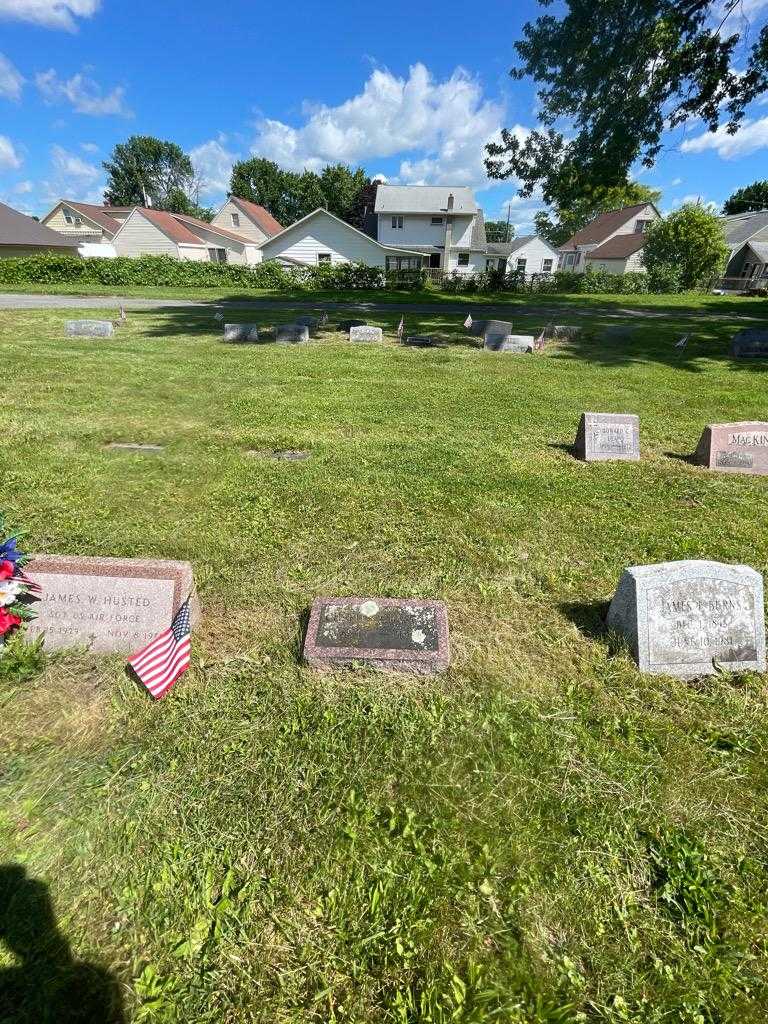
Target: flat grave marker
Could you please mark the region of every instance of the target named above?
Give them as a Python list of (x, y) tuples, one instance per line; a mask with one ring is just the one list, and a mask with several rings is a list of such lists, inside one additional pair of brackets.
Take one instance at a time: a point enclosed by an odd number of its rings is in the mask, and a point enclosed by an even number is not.
[(759, 358), (757, 359), (768, 358), (768, 327), (745, 328), (736, 334), (732, 340), (731, 349), (731, 355), (735, 358)]
[(702, 560), (689, 560), (631, 567), (623, 573), (608, 612), (607, 625), (625, 636), (641, 672), (672, 675), (683, 679), (716, 673), (718, 664), (730, 671), (766, 671), (763, 577), (756, 570), (744, 565), (734, 565)]
[(275, 330), (275, 339), (277, 344), (295, 344), (308, 343), (310, 339), (310, 329), (305, 325), (294, 324), (290, 324), (278, 325)]
[(113, 442), (105, 446), (109, 450), (116, 451), (137, 452), (143, 454), (158, 454), (164, 451), (164, 445), (137, 443), (131, 443)]
[(640, 461), (639, 439), (639, 417), (635, 415), (606, 413), (584, 412), (581, 418), (574, 446), (574, 453), (581, 461)]
[(383, 328), (365, 325), (363, 326), (357, 326), (350, 328), (349, 335), (349, 340), (352, 342), (378, 343), (383, 341)]
[(740, 422), (706, 425), (692, 460), (697, 465), (705, 466), (711, 470), (752, 475), (768, 475), (768, 422), (758, 421), (744, 421)]
[(430, 335), (407, 335), (403, 340), (404, 345), (412, 347), (420, 347), (424, 348), (431, 347), (438, 347), (438, 343), (434, 337)]
[(330, 668), (348, 666), (358, 662), (381, 669), (420, 674), (429, 674), (446, 670), (450, 662), (450, 652), (447, 610), (442, 602), (432, 600), (351, 597), (347, 598), (318, 597), (313, 603), (303, 651), (306, 662), (315, 668)]
[(107, 320), (103, 321), (99, 320), (66, 320), (65, 331), (67, 337), (110, 337), (114, 336), (114, 325), (112, 321)]
[(192, 594), (193, 621), (199, 617), (199, 609), (194, 595), (193, 572), (190, 563), (173, 561), (38, 555), (27, 565), (25, 572), (41, 589), (40, 599), (35, 605), (36, 619), (29, 623), (26, 634), (32, 639), (44, 634), (44, 648), (51, 650), (85, 646), (95, 652), (132, 653), (168, 627), (184, 601)]
[(259, 328), (257, 324), (251, 323), (226, 323), (224, 326), (224, 342), (241, 343), (257, 342), (259, 339)]

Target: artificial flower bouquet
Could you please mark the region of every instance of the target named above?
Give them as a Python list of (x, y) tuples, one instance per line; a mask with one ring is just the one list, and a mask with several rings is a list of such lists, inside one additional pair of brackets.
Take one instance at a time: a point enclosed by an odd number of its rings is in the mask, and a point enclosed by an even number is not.
[(0, 648), (9, 635), (26, 621), (32, 620), (36, 616), (30, 605), (39, 589), (24, 573), (23, 568), (29, 558), (18, 549), (18, 537), (13, 536), (6, 539), (4, 516), (0, 512)]

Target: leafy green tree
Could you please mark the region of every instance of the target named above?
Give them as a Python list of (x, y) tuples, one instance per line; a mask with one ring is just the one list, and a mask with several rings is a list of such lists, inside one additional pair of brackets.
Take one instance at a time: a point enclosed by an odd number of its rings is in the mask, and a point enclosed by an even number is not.
[(280, 168), (275, 162), (258, 157), (234, 163), (229, 193), (262, 205), (282, 224), (287, 226), (321, 206), (345, 220), (349, 220), (354, 216), (360, 194), (369, 182), (363, 169), (352, 170), (344, 164), (329, 165), (319, 174), (306, 170), (301, 174)]
[(515, 236), (515, 226), (504, 221), (494, 221), (490, 220), (485, 222), (486, 235), (487, 241), (502, 243), (512, 241)]
[(569, 207), (555, 207), (551, 213), (541, 211), (534, 216), (537, 232), (555, 247), (559, 246), (601, 213), (641, 203), (657, 203), (661, 197), (661, 192), (643, 184), (635, 182), (629, 182), (620, 186), (594, 189), (582, 198), (573, 202)]
[(744, 213), (760, 210), (768, 209), (768, 180), (762, 180), (735, 191), (725, 202), (723, 208), (723, 214), (730, 215)]
[[(621, 187), (636, 160), (651, 167), (661, 148), (663, 132), (699, 117), (712, 132), (724, 123), (731, 134), (737, 131), (748, 104), (768, 89), (768, 25), (764, 26), (749, 52), (736, 65), (736, 46), (749, 27), (742, 10), (742, 0), (565, 0), (563, 14), (545, 14), (523, 28), (523, 38), (514, 44), (521, 62), (510, 73), (518, 79), (531, 75), (538, 84), (540, 129), (525, 136), (503, 129), (501, 142), (488, 144), (486, 165), (491, 178), (517, 177), (521, 182), (520, 195), (529, 197), (538, 186), (546, 204), (567, 208), (597, 187)], [(554, 0), (538, 0), (541, 6), (549, 9)]]
[(683, 288), (694, 288), (708, 282), (712, 277), (722, 273), (726, 263), (728, 252), (721, 221), (716, 215), (703, 206), (692, 204), (686, 204), (663, 220), (654, 222), (649, 228), (647, 241), (643, 249), (642, 260), (649, 274), (661, 277), (669, 269), (674, 268), (679, 274), (679, 279)]
[(201, 209), (190, 197), (196, 189), (195, 175), (191, 159), (177, 144), (150, 136), (133, 136), (125, 142), (115, 146), (110, 159), (102, 164), (108, 176), (104, 199), (108, 204), (119, 206), (140, 205), (177, 213), (186, 213), (191, 209)]

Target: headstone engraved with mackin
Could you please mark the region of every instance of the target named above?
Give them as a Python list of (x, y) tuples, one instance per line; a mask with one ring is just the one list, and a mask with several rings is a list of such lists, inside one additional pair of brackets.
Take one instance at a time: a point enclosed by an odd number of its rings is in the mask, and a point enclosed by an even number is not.
[(38, 555), (25, 568), (28, 575), (42, 590), (35, 607), (37, 618), (28, 625), (27, 634), (31, 640), (43, 634), (45, 648), (49, 650), (82, 647), (98, 652), (132, 653), (170, 626), (175, 615), (186, 599), (192, 595), (191, 608), (194, 621), (199, 613), (194, 591), (192, 567), (189, 563), (176, 561), (98, 558)]
[(732, 672), (750, 670), (764, 673), (766, 666), (763, 578), (756, 570), (744, 565), (730, 565), (711, 561), (692, 560), (631, 567), (623, 573), (608, 613), (607, 626), (625, 635), (641, 671), (653, 674), (666, 674), (684, 678), (713, 674), (719, 667)]
[(440, 672), (448, 668), (450, 657), (447, 610), (442, 602), (416, 599), (366, 598), (339, 598), (319, 597), (313, 604), (303, 650), (305, 661), (316, 668), (330, 668), (361, 663), (381, 669), (420, 674)]
[(259, 329), (257, 324), (249, 323), (228, 323), (224, 325), (224, 341), (234, 343), (252, 343), (259, 341)]
[(705, 466), (712, 470), (724, 472), (758, 475), (768, 475), (768, 422), (754, 421), (739, 422), (709, 425), (705, 428), (693, 458), (695, 464)]
[(114, 325), (112, 321), (86, 320), (72, 320), (66, 321), (65, 332), (68, 337), (112, 337), (114, 334)]
[(585, 461), (636, 461), (640, 460), (639, 439), (639, 419), (637, 415), (587, 412), (582, 414), (575, 442), (574, 449), (576, 457)]

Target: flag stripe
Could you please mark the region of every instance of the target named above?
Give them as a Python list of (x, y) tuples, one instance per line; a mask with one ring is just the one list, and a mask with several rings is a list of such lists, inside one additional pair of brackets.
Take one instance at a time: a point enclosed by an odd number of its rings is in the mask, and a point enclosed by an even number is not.
[(176, 668), (185, 657), (189, 657), (190, 649), (189, 644), (187, 643), (166, 659), (152, 671), (143, 673), (143, 677), (146, 684), (153, 685), (158, 678), (162, 679)]
[(181, 608), (174, 619), (170, 628), (165, 630), (143, 648), (130, 657), (128, 663), (152, 696), (156, 698), (163, 696), (189, 667), (191, 659), (191, 621), (188, 600)]
[(172, 638), (172, 631), (169, 629), (156, 637), (143, 648), (131, 656), (130, 662), (135, 665), (141, 662), (142, 658), (146, 655), (151, 655), (153, 652), (161, 643), (166, 638)]
[(135, 668), (144, 668), (148, 664), (163, 656), (169, 648), (173, 645), (174, 641), (173, 635), (169, 630), (165, 640), (162, 639), (162, 635), (152, 642), (152, 649), (144, 651), (141, 655), (132, 657), (131, 662)]

